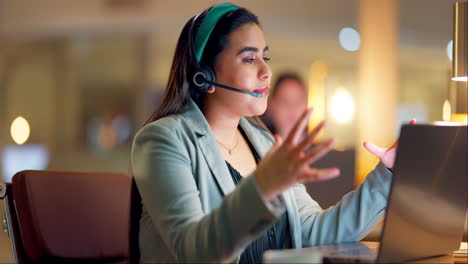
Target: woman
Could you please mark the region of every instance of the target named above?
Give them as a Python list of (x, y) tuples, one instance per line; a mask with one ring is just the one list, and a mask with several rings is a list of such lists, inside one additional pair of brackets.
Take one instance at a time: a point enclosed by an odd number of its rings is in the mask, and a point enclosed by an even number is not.
[[(140, 253), (142, 263), (169, 262), (233, 262), (248, 263), (259, 262), (265, 249), (298, 248), (329, 243), (360, 240), (383, 216), (392, 173), (381, 163), (369, 174), (365, 182), (334, 207), (324, 210), (309, 196), (301, 183), (334, 178), (340, 173), (336, 168), (318, 169), (308, 166), (329, 151), (335, 140), (330, 140), (305, 153), (314, 137), (324, 124), (323, 122), (302, 140), (298, 140), (312, 111), (305, 111), (287, 138), (273, 137), (255, 121), (248, 118), (261, 115), (266, 109), (271, 72), (267, 64), (268, 47), (256, 16), (246, 10), (224, 2), (189, 20), (182, 30), (175, 52), (166, 92), (162, 104), (135, 137), (132, 150), (132, 170), (144, 205), (140, 223)], [(217, 82), (206, 80), (210, 74), (197, 74), (200, 68), (212, 68)], [(238, 89), (244, 92), (222, 89), (220, 84)], [(206, 89), (200, 89), (205, 83)]]

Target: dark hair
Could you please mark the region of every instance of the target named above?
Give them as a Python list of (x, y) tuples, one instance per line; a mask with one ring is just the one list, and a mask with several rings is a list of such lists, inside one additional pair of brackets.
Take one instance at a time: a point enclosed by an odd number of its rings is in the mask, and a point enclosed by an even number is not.
[[(212, 7), (210, 7), (201, 13), (198, 18), (192, 17), (185, 25), (181, 33), (175, 50), (169, 77), (164, 95), (160, 105), (145, 123), (145, 125), (168, 115), (179, 112), (186, 103), (189, 96), (196, 102), (200, 108), (203, 104), (203, 100), (204, 96), (198, 90), (191, 86), (190, 79), (198, 68), (198, 66), (192, 46), (197, 32), (203, 19)], [(218, 54), (227, 47), (229, 34), (241, 26), (248, 23), (254, 23), (260, 26), (257, 16), (244, 8), (239, 8), (228, 13), (221, 18), (213, 29), (204, 51), (200, 64), (213, 68)], [(195, 19), (195, 22), (192, 29), (192, 24)]]
[(286, 80), (293, 80), (300, 84), (304, 89), (304, 91), (306, 91), (306, 87), (304, 82), (303, 80), (297, 73), (293, 72), (283, 72), (285, 73), (281, 73), (277, 78), (273, 86), (273, 87), (270, 98), (274, 98), (277, 93), (279, 89), (278, 88), (281, 83)]

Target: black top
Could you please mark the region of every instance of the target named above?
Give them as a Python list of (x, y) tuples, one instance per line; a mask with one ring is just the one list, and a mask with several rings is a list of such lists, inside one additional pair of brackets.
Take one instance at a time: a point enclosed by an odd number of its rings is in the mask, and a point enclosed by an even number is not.
[[(242, 254), (240, 258), (239, 264), (254, 263), (262, 263), (262, 258), (264, 251), (271, 249), (280, 249), (291, 248), (291, 240), (289, 230), (289, 225), (286, 211), (271, 228), (264, 233), (249, 245)], [(228, 168), (235, 184), (239, 184), (243, 178), (239, 172), (226, 161)], [(243, 137), (246, 139), (257, 163), (260, 161), (260, 157), (246, 136), (243, 130), (239, 128)]]

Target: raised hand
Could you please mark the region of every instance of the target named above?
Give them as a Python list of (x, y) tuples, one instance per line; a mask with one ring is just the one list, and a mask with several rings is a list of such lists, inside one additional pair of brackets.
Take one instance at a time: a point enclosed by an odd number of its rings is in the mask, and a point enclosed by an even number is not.
[[(392, 169), (393, 169), (397, 150), (398, 144), (398, 139), (390, 148), (386, 149), (365, 141), (363, 144), (366, 149), (371, 153), (377, 157), (387, 168)], [(411, 124), (415, 124), (416, 123), (416, 119), (412, 119), (409, 123)]]
[(313, 140), (324, 126), (325, 122), (323, 121), (318, 125), (301, 141), (301, 134), (304, 130), (313, 109), (308, 109), (302, 114), (300, 119), (296, 123), (285, 141), (279, 136), (275, 136), (276, 141), (274, 145), (259, 164), (255, 173), (258, 186), (265, 200), (270, 200), (293, 185), (299, 183), (318, 181), (330, 179), (338, 176), (340, 172), (338, 168), (325, 168), (321, 169), (310, 167), (310, 165), (328, 153), (334, 145), (335, 140), (331, 139), (309, 150), (308, 149)]

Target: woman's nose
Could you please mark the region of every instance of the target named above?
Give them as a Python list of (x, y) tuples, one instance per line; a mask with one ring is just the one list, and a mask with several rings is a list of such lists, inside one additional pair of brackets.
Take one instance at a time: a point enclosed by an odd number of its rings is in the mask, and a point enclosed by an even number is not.
[(272, 73), (267, 63), (265, 62), (263, 62), (261, 67), (259, 71), (259, 78), (262, 80), (267, 80), (271, 78), (272, 74)]

